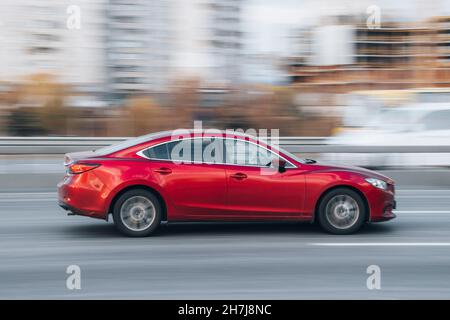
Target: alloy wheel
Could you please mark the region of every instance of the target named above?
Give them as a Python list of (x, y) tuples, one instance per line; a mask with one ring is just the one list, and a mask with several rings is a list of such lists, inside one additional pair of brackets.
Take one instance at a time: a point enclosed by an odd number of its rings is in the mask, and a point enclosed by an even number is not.
[(328, 222), (334, 227), (338, 229), (347, 229), (352, 227), (358, 220), (360, 213), (359, 205), (355, 199), (348, 195), (336, 195), (328, 201), (325, 211)]
[(126, 200), (122, 205), (120, 211), (120, 218), (123, 224), (129, 229), (133, 231), (143, 231), (149, 228), (153, 223), (155, 221), (156, 211), (155, 207), (151, 200), (143, 196), (133, 196)]

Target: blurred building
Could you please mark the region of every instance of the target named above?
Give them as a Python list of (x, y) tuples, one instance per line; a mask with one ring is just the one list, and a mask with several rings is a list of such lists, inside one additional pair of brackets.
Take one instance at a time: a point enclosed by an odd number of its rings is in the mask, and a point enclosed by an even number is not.
[[(321, 26), (300, 34), (300, 38), (307, 36), (308, 40), (301, 40), (310, 44), (309, 56), (302, 52), (297, 56), (292, 58), (290, 64), (290, 74), (293, 85), (299, 89), (308, 91), (338, 93), (357, 90), (376, 89), (399, 89), (421, 87), (441, 87), (450, 85), (450, 71), (448, 63), (448, 51), (446, 47), (450, 40), (449, 27), (446, 18), (436, 18), (420, 24), (415, 23), (384, 23), (380, 29), (370, 29), (366, 26), (357, 24), (351, 25)], [(321, 29), (333, 30), (333, 41), (324, 41)]]
[(444, 16), (442, 17), (435, 17), (429, 20), (430, 27), (434, 29), (433, 36), (432, 40), (434, 44), (433, 53), (436, 58), (434, 62), (437, 67), (446, 68), (450, 68), (450, 16)]
[(124, 0), (110, 0), (106, 7), (106, 18), (105, 59), (107, 71), (107, 90), (112, 100), (122, 99), (131, 94), (137, 94), (152, 91), (162, 91), (167, 87), (170, 64), (170, 57), (172, 50), (170, 42), (172, 35), (170, 15), (170, 1)]
[[(227, 83), (238, 82), (241, 76), (241, 6), (245, 0), (151, 0), (80, 0), (76, 2), (68, 0), (3, 0), (0, 5), (0, 39), (2, 43), (0, 51), (0, 82), (19, 82), (31, 74), (46, 73), (56, 75), (58, 80), (71, 86), (78, 94), (70, 103), (84, 107), (87, 102), (96, 105), (104, 105), (94, 100), (120, 101), (130, 95), (166, 91), (170, 84), (181, 78), (197, 78), (206, 83)], [(67, 23), (73, 13), (70, 9), (74, 5), (80, 9), (80, 28), (68, 28)]]
[(309, 63), (313, 65), (345, 65), (352, 64), (355, 55), (354, 48), (352, 44), (354, 33), (352, 26), (343, 24), (345, 25), (327, 25), (315, 27), (310, 36), (315, 41), (311, 41), (310, 50)]
[(2, 44), (0, 48), (0, 81), (7, 82), (22, 81), (26, 77), (36, 73), (48, 73), (57, 75), (59, 81), (71, 84), (81, 91), (102, 91), (105, 78), (104, 49), (104, 29), (105, 23), (104, 6), (108, 0), (100, 0), (78, 1), (82, 5), (81, 29), (69, 29), (66, 24), (69, 14), (67, 10), (72, 3), (68, 1), (40, 0), (7, 0), (0, 3), (0, 40)]
[(248, 83), (253, 84), (284, 85), (289, 85), (289, 76), (286, 67), (285, 59), (276, 55), (264, 54), (245, 54), (242, 59), (242, 80)]
[(245, 0), (212, 0), (210, 4), (210, 25), (208, 29), (211, 30), (210, 49), (210, 53), (213, 57), (214, 62), (213, 69), (214, 77), (220, 81), (222, 79), (229, 82), (239, 82), (241, 76), (241, 72), (240, 68), (242, 64), (242, 50), (241, 52), (243, 31), (241, 28), (241, 20), (242, 4)]
[(173, 14), (174, 38), (174, 70), (177, 76), (198, 77), (209, 83), (230, 83), (239, 82), (241, 78), (242, 54), (242, 36), (243, 32), (241, 22), (242, 7), (245, 0), (174, 0)]

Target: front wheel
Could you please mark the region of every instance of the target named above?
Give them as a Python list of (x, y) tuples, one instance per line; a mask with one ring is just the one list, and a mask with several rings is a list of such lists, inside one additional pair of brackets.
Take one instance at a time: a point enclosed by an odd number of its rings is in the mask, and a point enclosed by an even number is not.
[(362, 227), (366, 220), (367, 209), (361, 196), (355, 191), (345, 188), (338, 188), (333, 190), (324, 196), (319, 205), (317, 214), (319, 223), (324, 230), (330, 233), (337, 234), (350, 234), (356, 232)]
[(113, 218), (115, 226), (120, 232), (128, 236), (135, 237), (143, 237), (151, 235), (157, 228), (160, 224), (161, 220), (161, 205), (159, 199), (149, 191), (140, 189), (135, 189), (126, 192), (119, 197), (114, 206), (113, 211)]

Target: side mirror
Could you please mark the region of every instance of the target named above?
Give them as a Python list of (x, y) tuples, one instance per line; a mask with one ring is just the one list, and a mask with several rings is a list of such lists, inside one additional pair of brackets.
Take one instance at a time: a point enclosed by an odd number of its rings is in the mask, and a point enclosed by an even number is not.
[(280, 173), (284, 173), (286, 170), (286, 161), (284, 159), (280, 158), (276, 158), (271, 161), (271, 163), (272, 167), (279, 170), (277, 171)]

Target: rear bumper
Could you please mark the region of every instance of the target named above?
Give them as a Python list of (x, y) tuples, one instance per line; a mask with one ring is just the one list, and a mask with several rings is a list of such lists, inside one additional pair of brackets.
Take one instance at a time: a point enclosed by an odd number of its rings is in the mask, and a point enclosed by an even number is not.
[(61, 208), (75, 215), (86, 216), (101, 219), (108, 219), (108, 211), (105, 207), (104, 197), (105, 193), (103, 189), (101, 188), (92, 187), (92, 180), (89, 180), (89, 177), (83, 177), (84, 173), (79, 175), (68, 175), (57, 185), (58, 193), (58, 203)]

